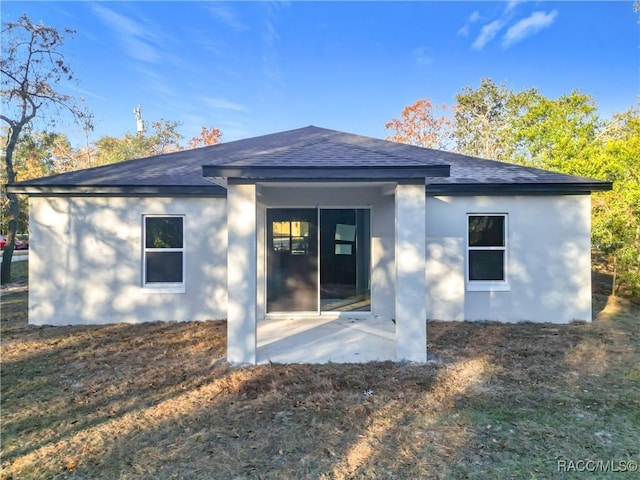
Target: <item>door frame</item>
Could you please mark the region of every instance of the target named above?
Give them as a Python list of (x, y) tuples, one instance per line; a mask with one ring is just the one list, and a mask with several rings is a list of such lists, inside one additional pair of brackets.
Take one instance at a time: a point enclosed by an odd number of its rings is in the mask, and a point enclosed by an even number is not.
[[(369, 211), (369, 280), (371, 284), (373, 273), (373, 264), (372, 260), (373, 256), (373, 207), (369, 205), (325, 205), (317, 204), (312, 206), (301, 204), (294, 205), (273, 205), (265, 206), (265, 212), (263, 226), (263, 234), (261, 240), (264, 247), (263, 264), (263, 292), (265, 317), (301, 316), (346, 317), (372, 317), (373, 305), (372, 290), (370, 285), (369, 291), (370, 297), (370, 311), (321, 311), (320, 284), (320, 256), (321, 252), (320, 247), (320, 210), (355, 210), (357, 209)], [(268, 224), (267, 213), (271, 209), (315, 209), (317, 221), (317, 262), (318, 266), (317, 271), (317, 308), (315, 311), (276, 312), (267, 312), (267, 305), (268, 265), (267, 257), (269, 253), (267, 247)]]

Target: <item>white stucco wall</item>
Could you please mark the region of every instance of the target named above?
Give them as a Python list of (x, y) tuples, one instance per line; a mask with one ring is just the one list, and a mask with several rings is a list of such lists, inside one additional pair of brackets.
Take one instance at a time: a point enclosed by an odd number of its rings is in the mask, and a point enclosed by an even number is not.
[[(37, 325), (101, 324), (121, 322), (168, 321), (181, 321), (225, 318), (227, 313), (227, 253), (226, 198), (151, 198), (91, 197), (30, 197), (29, 322)], [(142, 287), (142, 217), (146, 214), (172, 214), (185, 216), (185, 233), (186, 293), (153, 293)]]
[(395, 190), (395, 208), (396, 212), (395, 227), (396, 249), (396, 287), (395, 310), (396, 336), (396, 358), (423, 363), (427, 361), (426, 340), (426, 284), (425, 280), (426, 258), (425, 237), (426, 225), (424, 184), (412, 184), (408, 185), (398, 185)]
[[(487, 320), (515, 322), (522, 321), (565, 323), (574, 320), (591, 321), (590, 195), (567, 195), (563, 196), (494, 196), (478, 197), (456, 196), (427, 197), (427, 265), (426, 270), (427, 292), (427, 318), (439, 320)], [(482, 214), (502, 213), (508, 215), (507, 252), (508, 291), (467, 291), (466, 279), (467, 213)]]
[(228, 245), (227, 263), (228, 267), (227, 316), (227, 360), (233, 364), (256, 364), (257, 330), (257, 261), (258, 254), (257, 243), (257, 215), (256, 186), (249, 184), (229, 184), (227, 188), (227, 217)]
[[(30, 197), (30, 273), (29, 320), (31, 324), (99, 324), (129, 322), (215, 319), (227, 317), (227, 255), (226, 198)], [(590, 197), (586, 195), (548, 196), (426, 197), (426, 254), (427, 318), (441, 320), (475, 320), (565, 322), (591, 319), (590, 234)], [(258, 188), (257, 234), (259, 239), (264, 238), (264, 213), (267, 206), (304, 206), (371, 207), (372, 249), (372, 313), (383, 318), (395, 318), (395, 197), (379, 186), (346, 187), (292, 186)], [(152, 293), (141, 286), (142, 258), (142, 218), (144, 214), (185, 214), (186, 293)], [(503, 213), (508, 215), (508, 291), (467, 291), (465, 278), (467, 213), (485, 214)], [(258, 275), (257, 296), (258, 318), (264, 314), (264, 248), (258, 241)]]

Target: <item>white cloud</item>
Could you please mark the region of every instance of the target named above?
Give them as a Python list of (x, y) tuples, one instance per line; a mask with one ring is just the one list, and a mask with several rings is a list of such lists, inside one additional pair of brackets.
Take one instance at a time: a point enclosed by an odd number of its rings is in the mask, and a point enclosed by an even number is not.
[(207, 106), (214, 109), (230, 110), (232, 111), (243, 112), (247, 109), (245, 106), (228, 100), (223, 98), (212, 97), (206, 96), (201, 96), (200, 98), (202, 102)]
[(472, 12), (465, 24), (457, 31), (458, 35), (466, 36), (470, 35), (469, 34), (470, 25), (480, 20), (480, 15), (478, 11), (473, 11), (475, 12)]
[(554, 22), (557, 15), (556, 9), (549, 12), (537, 11), (531, 14), (530, 16), (519, 21), (508, 29), (503, 39), (502, 44), (504, 47), (508, 47), (538, 32), (542, 29), (548, 27)]
[(505, 8), (505, 13), (512, 12), (510, 11), (514, 10), (517, 5), (524, 2), (524, 0), (509, 0), (507, 3), (506, 10)]
[(86, 90), (78, 87), (70, 83), (66, 85), (68, 89), (81, 94), (82, 95), (96, 99), (101, 100), (106, 100), (106, 98), (102, 96), (91, 91)]
[(249, 27), (239, 19), (235, 13), (227, 6), (219, 3), (211, 4), (208, 8), (212, 15), (221, 22), (230, 28), (237, 31), (245, 31), (249, 29)]
[(164, 98), (165, 102), (167, 98), (175, 96), (175, 90), (166, 82), (167, 78), (152, 70), (141, 65), (136, 64), (129, 67), (133, 70), (139, 72), (142, 76), (139, 81), (144, 81), (143, 86), (138, 82), (137, 88), (143, 88), (146, 90), (155, 92)]
[(121, 43), (126, 54), (135, 59), (150, 63), (155, 63), (159, 61), (161, 57), (155, 47), (150, 44), (149, 40), (153, 39), (154, 36), (148, 27), (101, 5), (93, 3), (92, 6), (93, 11), (101, 18), (114, 33), (116, 37)]
[(427, 49), (424, 47), (419, 47), (413, 50), (413, 56), (416, 63), (418, 67), (424, 67), (433, 64), (433, 59), (428, 53)]
[(489, 42), (495, 37), (504, 24), (501, 20), (495, 20), (490, 23), (483, 26), (480, 33), (472, 45), (472, 49), (481, 50)]
[(275, 22), (277, 21), (275, 8), (268, 8), (268, 18), (265, 24), (265, 30), (263, 34), (263, 49), (262, 53), (263, 69), (263, 73), (271, 86), (279, 88), (283, 86), (283, 75), (278, 58), (278, 48), (280, 37)]

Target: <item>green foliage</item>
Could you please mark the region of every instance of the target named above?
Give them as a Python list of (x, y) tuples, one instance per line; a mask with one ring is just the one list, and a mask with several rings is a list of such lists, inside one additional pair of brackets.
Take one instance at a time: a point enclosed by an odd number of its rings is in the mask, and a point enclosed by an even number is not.
[(508, 158), (510, 148), (509, 133), (511, 125), (518, 112), (517, 97), (504, 85), (496, 85), (490, 78), (482, 78), (479, 88), (464, 87), (460, 93), (456, 95), (457, 104), (454, 110), (454, 135), (457, 151), (468, 155), (491, 159), (504, 160)]
[[(59, 135), (47, 132), (31, 133), (26, 131), (18, 140), (13, 153), (13, 161), (17, 181), (43, 176), (52, 173), (52, 161), (54, 145)], [(28, 201), (26, 196), (18, 194), (17, 199), (19, 206), (17, 221), (17, 232), (25, 233), (28, 229)], [(7, 231), (8, 227), (4, 220), (9, 218), (9, 199), (4, 195), (0, 201), (0, 216), (2, 220), (0, 231)], [(0, 175), (0, 182), (7, 183), (6, 172), (4, 168)]]
[(149, 139), (153, 155), (155, 155), (182, 149), (180, 143), (184, 137), (176, 130), (181, 126), (181, 122), (177, 121), (170, 121), (163, 119), (160, 120), (152, 122), (152, 128), (153, 132)]
[(615, 274), (620, 283), (628, 288), (632, 296), (640, 298), (640, 110), (637, 105), (623, 113), (615, 115), (613, 119), (606, 124), (599, 137), (598, 148), (591, 157), (586, 173), (594, 177), (613, 181), (613, 188), (611, 192), (599, 193), (594, 196), (594, 212), (592, 230), (594, 243), (609, 259)]
[(549, 99), (535, 89), (514, 94), (520, 107), (519, 115), (514, 119), (509, 142), (513, 143), (511, 160), (517, 162), (572, 174), (584, 174), (584, 164), (588, 162), (599, 125), (595, 112), (596, 106), (591, 96), (575, 91), (568, 95), (561, 96), (556, 99)]
[(95, 142), (98, 152), (98, 163), (102, 165), (116, 163), (125, 160), (150, 156), (151, 147), (148, 138), (142, 135), (138, 135), (127, 133), (124, 136), (119, 138), (110, 136), (104, 136)]
[(181, 122), (162, 120), (152, 122), (152, 130), (151, 135), (126, 133), (123, 137), (118, 138), (109, 136), (105, 136), (96, 141), (97, 153), (97, 164), (100, 165), (110, 164), (126, 160), (146, 157), (182, 149), (179, 142), (184, 138), (177, 130), (181, 124)]

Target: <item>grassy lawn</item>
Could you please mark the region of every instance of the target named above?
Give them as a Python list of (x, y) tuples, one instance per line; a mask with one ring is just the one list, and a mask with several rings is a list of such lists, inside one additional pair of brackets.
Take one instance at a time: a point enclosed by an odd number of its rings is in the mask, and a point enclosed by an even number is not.
[[(2, 417), (0, 478), (5, 479), (420, 479), (507, 479), (638, 478), (640, 473), (622, 472), (619, 462), (640, 461), (640, 307), (619, 298), (595, 295), (596, 320), (591, 325), (566, 325), (438, 323), (428, 325), (428, 348), (441, 361), (426, 365), (379, 363), (359, 365), (269, 365), (231, 370), (225, 363), (225, 325), (222, 321), (90, 327), (35, 327), (26, 325), (27, 290), (23, 287), (2, 292)], [(601, 461), (613, 471), (581, 472), (576, 470), (596, 467), (586, 460)]]
[(11, 282), (22, 283), (27, 282), (28, 278), (28, 261), (22, 261), (18, 262), (13, 262), (11, 268)]

